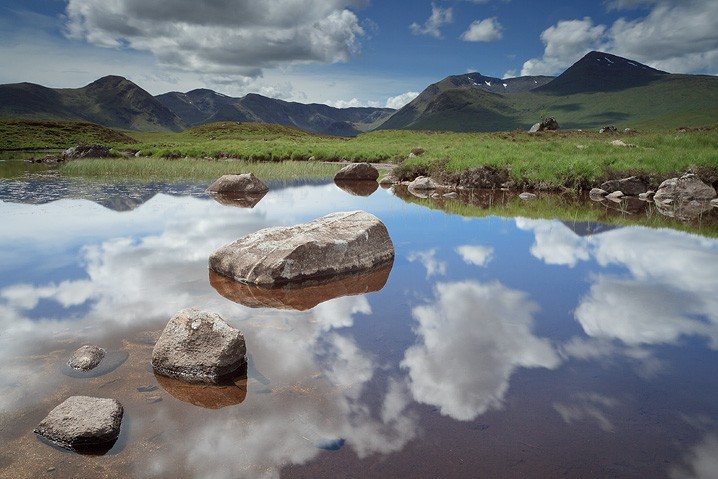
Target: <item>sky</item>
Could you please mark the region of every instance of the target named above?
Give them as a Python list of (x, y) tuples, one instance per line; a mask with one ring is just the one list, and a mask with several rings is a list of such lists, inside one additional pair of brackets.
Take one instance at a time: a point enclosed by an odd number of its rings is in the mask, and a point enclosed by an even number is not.
[(209, 88), (223, 94), (238, 97), (251, 93), (302, 103), (323, 103), (337, 107), (362, 106), (401, 108), (426, 87), (446, 77), (471, 72), (502, 78), (529, 75), (558, 75), (590, 50), (606, 51), (673, 73), (718, 74), (718, 0), (555, 0), (547, 3), (531, 0), (19, 0), (0, 0), (0, 84), (30, 82), (54, 88), (79, 88), (105, 75), (123, 75), (154, 95), (174, 91), (186, 92), (198, 88)]

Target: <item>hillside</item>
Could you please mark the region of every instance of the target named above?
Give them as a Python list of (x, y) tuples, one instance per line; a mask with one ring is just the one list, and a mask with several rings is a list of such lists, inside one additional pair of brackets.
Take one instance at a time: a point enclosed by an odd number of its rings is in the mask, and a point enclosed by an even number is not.
[(84, 87), (76, 89), (53, 89), (30, 83), (0, 85), (0, 117), (13, 118), (83, 121), (95, 123), (108, 127), (121, 129), (151, 131), (181, 131), (184, 126), (183, 121), (147, 92), (129, 80), (118, 76), (106, 76)]
[(109, 145), (118, 144), (129, 144), (136, 143), (136, 140), (122, 133), (93, 123), (66, 121), (18, 119), (0, 119), (0, 150), (57, 149), (63, 149), (83, 143), (89, 144), (94, 143), (100, 143)]
[(207, 89), (197, 89), (186, 93), (172, 92), (160, 95), (155, 98), (175, 113), (190, 126), (225, 121), (271, 123), (299, 128), (310, 132), (340, 136), (353, 136), (372, 129), (391, 115), (395, 110), (383, 108), (336, 108), (321, 104), (305, 104), (274, 99), (255, 94), (249, 94), (240, 98), (226, 96)]
[[(614, 55), (598, 52), (590, 52), (556, 78), (546, 77), (530, 77), (500, 80), (500, 87), (496, 88), (496, 81), (482, 77), (471, 80), (469, 75), (449, 77), (428, 87), (413, 101), (398, 111), (379, 128), (384, 129), (444, 130), (451, 131), (504, 131), (527, 128), (545, 116), (555, 116), (562, 128), (591, 129), (611, 124), (621, 127), (663, 127), (698, 126), (715, 123), (718, 116), (718, 77), (670, 74)], [(522, 88), (511, 89), (502, 86), (519, 81)]]

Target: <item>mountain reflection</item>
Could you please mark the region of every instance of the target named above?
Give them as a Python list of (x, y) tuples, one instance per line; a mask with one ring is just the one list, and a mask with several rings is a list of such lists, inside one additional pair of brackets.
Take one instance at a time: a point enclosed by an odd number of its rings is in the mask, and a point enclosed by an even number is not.
[(510, 289), (497, 282), (490, 283), (466, 282), (440, 283), (435, 286), (435, 300), (427, 305), (413, 308), (413, 315), (419, 324), (417, 332), (423, 342), (406, 350), (402, 366), (408, 369), (412, 394), (417, 401), (437, 406), (442, 413), (459, 420), (471, 420), (490, 409), (500, 409), (509, 386), (510, 377), (516, 369), (539, 367), (553, 369), (559, 366), (560, 358), (548, 340), (535, 336), (532, 331), (537, 305), (528, 299), (524, 293)]

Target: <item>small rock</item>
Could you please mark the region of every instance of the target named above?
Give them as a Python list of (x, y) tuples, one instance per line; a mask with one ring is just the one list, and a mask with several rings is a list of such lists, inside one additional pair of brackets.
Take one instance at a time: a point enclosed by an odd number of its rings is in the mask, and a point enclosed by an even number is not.
[(609, 193), (603, 189), (599, 188), (592, 188), (589, 193), (590, 198), (593, 199), (599, 199), (599, 200), (606, 196)]
[(586, 149), (588, 145), (578, 144), (576, 146), (577, 149)]
[(65, 160), (69, 160), (83, 158), (101, 158), (108, 157), (110, 154), (109, 148), (100, 144), (82, 144), (69, 148), (64, 151), (62, 156)]
[(619, 199), (625, 196), (623, 192), (619, 190), (620, 191), (615, 191), (610, 193), (606, 195), (606, 198), (611, 199)]
[(375, 167), (368, 163), (353, 163), (346, 166), (336, 173), (334, 177), (334, 181), (346, 181), (350, 180), (375, 181), (379, 178), (379, 172)]
[(391, 173), (387, 173), (379, 182), (379, 184), (383, 186), (391, 185), (395, 184), (399, 182), (398, 178)]
[(62, 447), (69, 449), (75, 449), (90, 446), (101, 446), (115, 441), (119, 435), (123, 411), (122, 405), (114, 399), (82, 396), (71, 396), (51, 411), (34, 430), (35, 433)]
[(710, 201), (710, 205), (715, 208), (718, 208), (718, 199), (714, 199)]
[(537, 198), (537, 195), (536, 195), (532, 193), (524, 192), (520, 194), (519, 193), (519, 198), (523, 200), (528, 200)]
[(616, 127), (611, 125), (604, 127), (599, 130), (599, 133), (614, 133), (618, 131)]
[(638, 195), (639, 199), (643, 200), (645, 200), (643, 201), (652, 199), (655, 194), (656, 193), (652, 190), (650, 190), (644, 193), (641, 193)]
[(409, 184), (408, 188), (411, 190), (432, 190), (438, 188), (439, 185), (433, 179), (429, 177), (419, 176)]
[(264, 194), (270, 189), (252, 173), (246, 173), (244, 174), (236, 174), (224, 175), (218, 179), (207, 188), (207, 192), (211, 193), (236, 194), (254, 194), (252, 195)]
[(243, 334), (238, 330), (228, 325), (218, 314), (194, 309), (183, 309), (171, 318), (154, 347), (152, 354), (152, 367), (157, 374), (192, 382), (216, 383), (239, 369), (245, 362), (246, 347)]
[(106, 352), (104, 349), (93, 345), (84, 345), (74, 352), (68, 362), (68, 365), (75, 370), (88, 371), (97, 367), (105, 356)]
[(611, 145), (619, 147), (637, 147), (637, 145), (633, 144), (628, 144), (619, 139), (611, 141)]
[(551, 117), (547, 117), (540, 122), (533, 125), (529, 131), (529, 133), (532, 133), (549, 130), (558, 130), (561, 128), (555, 118)]
[(458, 198), (459, 196), (457, 192), (450, 192), (445, 194), (442, 196), (446, 198), (453, 199)]

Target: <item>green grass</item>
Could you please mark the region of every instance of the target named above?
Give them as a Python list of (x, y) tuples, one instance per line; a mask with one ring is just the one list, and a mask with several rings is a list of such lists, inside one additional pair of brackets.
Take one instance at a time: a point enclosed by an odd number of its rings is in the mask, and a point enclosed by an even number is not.
[(0, 119), (0, 150), (62, 149), (82, 143), (100, 143), (108, 145), (129, 144), (136, 143), (135, 139), (117, 131), (91, 123), (65, 121), (43, 120)]

